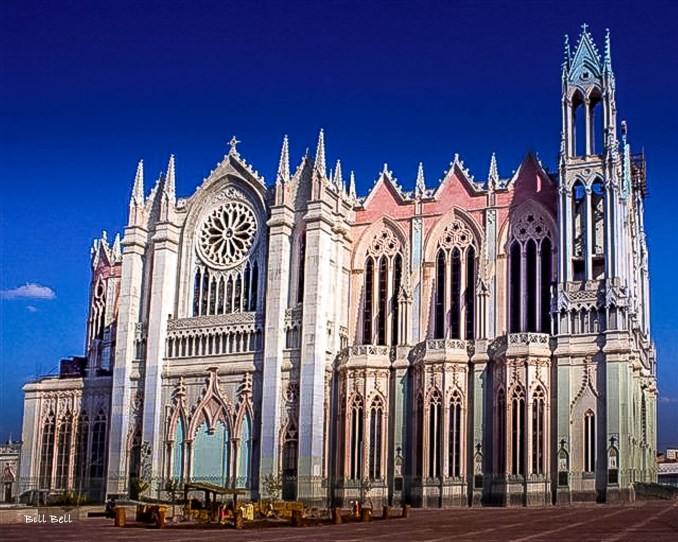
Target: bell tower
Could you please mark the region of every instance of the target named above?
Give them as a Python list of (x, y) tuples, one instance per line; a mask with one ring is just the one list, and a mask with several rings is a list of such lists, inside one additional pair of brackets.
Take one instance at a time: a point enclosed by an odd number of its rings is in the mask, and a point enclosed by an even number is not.
[(564, 60), (562, 68), (562, 129), (560, 159), (560, 187), (559, 208), (561, 239), (559, 270), (559, 282), (603, 280), (619, 275), (617, 244), (615, 222), (619, 196), (621, 172), (616, 129), (615, 81), (611, 63), (609, 30), (606, 34), (604, 55), (600, 55), (587, 26), (584, 25), (573, 55), (567, 36), (565, 40)]

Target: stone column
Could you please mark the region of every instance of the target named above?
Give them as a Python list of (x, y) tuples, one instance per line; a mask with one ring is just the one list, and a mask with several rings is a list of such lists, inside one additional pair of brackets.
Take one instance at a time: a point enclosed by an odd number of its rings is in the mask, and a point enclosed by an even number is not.
[(174, 316), (177, 279), (178, 254), (180, 229), (173, 224), (166, 222), (158, 225), (153, 240), (155, 247), (153, 258), (153, 274), (150, 286), (151, 291), (148, 324), (148, 331), (146, 365), (144, 387), (143, 440), (151, 443), (151, 475), (154, 481), (160, 478), (161, 471), (164, 430), (162, 423), (163, 412), (162, 401), (162, 373), (164, 365), (168, 317)]
[(127, 453), (126, 446), (130, 423), (131, 397), (130, 376), (132, 369), (132, 361), (135, 357), (135, 328), (140, 319), (141, 295), (143, 284), (144, 257), (147, 240), (147, 231), (138, 225), (126, 228), (122, 244), (123, 249), (120, 294), (117, 326), (116, 349), (112, 381), (110, 423), (108, 451), (108, 470), (107, 493), (123, 493), (127, 488)]
[(306, 218), (307, 226), (306, 250), (307, 258), (303, 317), (302, 322), (303, 337), (301, 351), (299, 415), (299, 455), (298, 459), (299, 487), (299, 498), (309, 501), (324, 499), (324, 491), (320, 485), (325, 445), (323, 438), (325, 368), (328, 345), (327, 327), (328, 310), (332, 305), (330, 297), (335, 294), (331, 288), (332, 274), (330, 256), (331, 252), (333, 219), (329, 205), (323, 201), (309, 202)]
[[(268, 474), (276, 475), (280, 472), (279, 457), (279, 442), (281, 407), (281, 371), (283, 351), (286, 341), (284, 323), (289, 293), (292, 229), (295, 215), (290, 207), (281, 206), (271, 209), (271, 217), (268, 222), (269, 232), (269, 244), (268, 257), (265, 341), (262, 388), (260, 463), (260, 481)], [(309, 260), (309, 250), (306, 249), (306, 260)], [(303, 267), (308, 270), (308, 264)]]

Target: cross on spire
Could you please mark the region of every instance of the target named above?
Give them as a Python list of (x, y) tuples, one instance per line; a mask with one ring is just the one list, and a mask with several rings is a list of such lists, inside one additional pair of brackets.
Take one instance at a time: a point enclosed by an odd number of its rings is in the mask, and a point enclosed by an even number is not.
[(230, 148), (229, 153), (230, 155), (239, 156), (236, 147), (241, 141), (237, 140), (236, 136), (234, 135), (229, 142)]

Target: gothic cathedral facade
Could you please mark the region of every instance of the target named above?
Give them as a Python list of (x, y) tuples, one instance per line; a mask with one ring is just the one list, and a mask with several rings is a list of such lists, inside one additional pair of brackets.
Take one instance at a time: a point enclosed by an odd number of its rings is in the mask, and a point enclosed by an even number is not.
[(403, 190), (386, 165), (366, 198), (357, 196), (353, 174), (345, 177), (340, 162), (328, 173), (322, 131), (314, 159), (307, 154), (293, 172), (290, 168), (288, 141), (284, 140), (275, 184), (268, 186), (238, 152), (234, 138), (230, 151), (189, 198), (176, 197), (174, 158), (147, 195), (142, 162), (137, 168), (124, 236), (110, 243), (105, 235), (94, 243), (86, 356), (62, 361), (60, 374), (25, 385), (21, 481), (24, 487), (75, 489), (97, 500), (109, 493), (142, 491), (161, 498), (166, 480), (194, 481), (244, 489), (252, 499), (267, 497), (264, 481), (269, 474), (281, 481), (283, 498), (339, 505), (368, 497), (374, 503), (409, 503), (415, 506), (524, 505), (634, 499), (633, 483), (656, 481), (656, 360), (650, 333), (647, 246), (643, 220), (646, 185), (644, 156), (630, 152), (625, 123), (618, 124), (608, 33), (602, 55), (585, 27), (573, 52), (566, 41), (562, 77), (562, 130), (558, 171), (551, 174), (529, 153), (511, 178), (501, 178), (493, 155), (487, 180), (475, 181), (457, 155), (437, 187), (428, 188), (421, 165), (412, 191)]

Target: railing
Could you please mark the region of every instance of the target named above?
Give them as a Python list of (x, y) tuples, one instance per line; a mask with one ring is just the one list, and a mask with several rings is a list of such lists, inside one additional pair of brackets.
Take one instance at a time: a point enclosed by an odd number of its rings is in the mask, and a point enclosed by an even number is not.
[(263, 316), (253, 312), (244, 312), (179, 319), (169, 319), (168, 324), (168, 334), (166, 344), (166, 358), (172, 358), (215, 356), (227, 354), (253, 352), (261, 347), (262, 340)]

